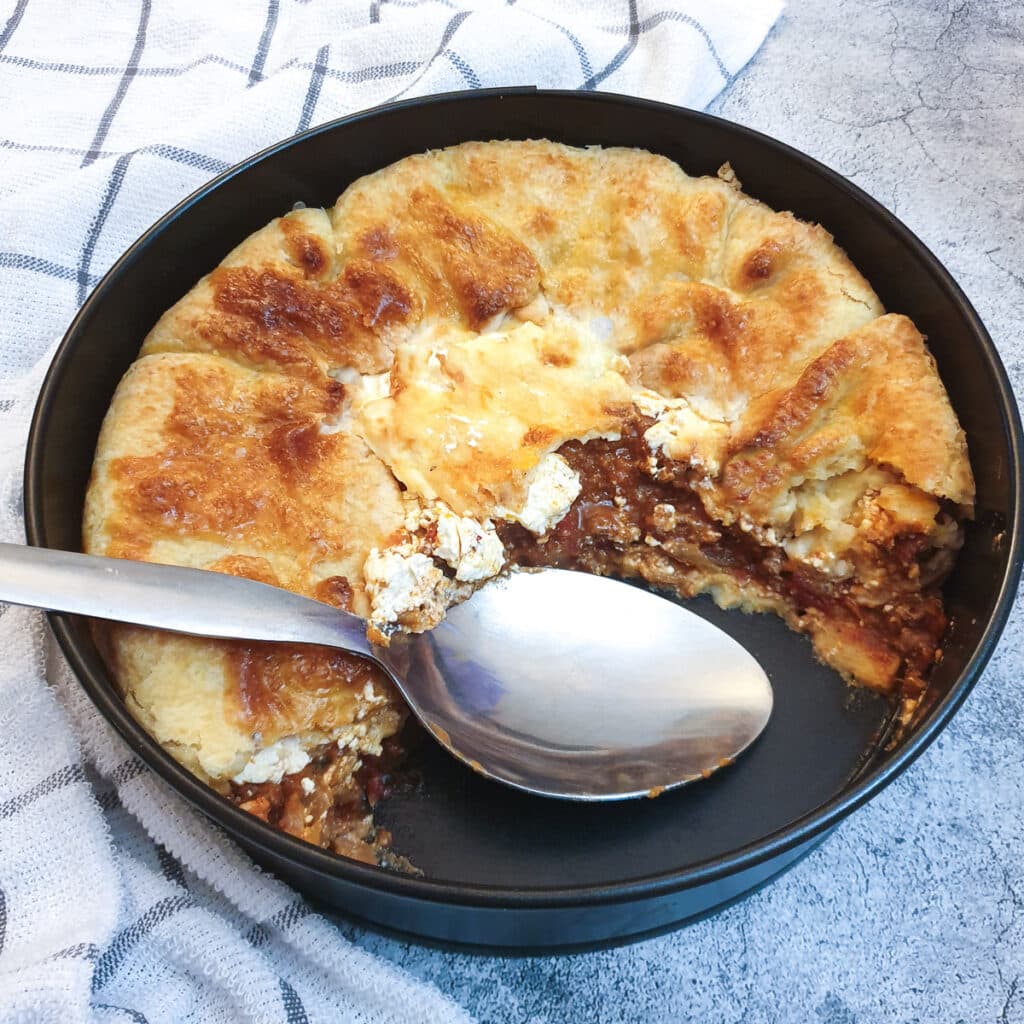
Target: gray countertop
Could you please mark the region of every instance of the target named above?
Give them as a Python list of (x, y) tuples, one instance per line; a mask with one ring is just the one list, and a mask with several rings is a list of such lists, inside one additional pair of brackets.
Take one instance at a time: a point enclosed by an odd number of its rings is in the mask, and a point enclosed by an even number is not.
[[(1019, 601), (999, 649), (974, 692), (948, 729), (905, 775), (843, 825), (822, 847), (769, 887), (714, 917), (665, 936), (614, 950), (560, 957), (500, 958), (443, 953), (347, 928), (356, 941), (434, 983), (487, 1022), (819, 1021), (834, 1024), (925, 1021), (1024, 1022), (1024, 700), (1021, 678), (1024, 619)], [(881, 0), (794, 0), (754, 60), (710, 110), (790, 143), (851, 178), (899, 216), (945, 263), (971, 298), (995, 339), (1019, 395), (1024, 393), (1024, 9), (1019, 0), (885, 2)]]

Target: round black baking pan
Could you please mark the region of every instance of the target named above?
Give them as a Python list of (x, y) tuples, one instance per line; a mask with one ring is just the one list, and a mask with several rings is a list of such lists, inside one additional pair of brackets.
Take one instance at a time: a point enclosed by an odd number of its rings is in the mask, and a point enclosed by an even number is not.
[(704, 599), (691, 605), (742, 641), (765, 666), (777, 694), (773, 717), (761, 740), (735, 764), (705, 782), (649, 800), (603, 805), (573, 804), (527, 796), (478, 777), (428, 743), (420, 751), (423, 786), (381, 804), (378, 815), (394, 835), (394, 847), (424, 871), (419, 878), (351, 862), (281, 834), (235, 808), (180, 767), (134, 722), (118, 696), (83, 620), (53, 615), (52, 626), (82, 686), (131, 747), (163, 780), (237, 840), (260, 863), (320, 903), (387, 928), (441, 942), (540, 949), (628, 939), (708, 912), (771, 880), (907, 767), (945, 726), (978, 678), (1005, 623), (1021, 568), (1021, 426), (1012, 393), (992, 342), (960, 288), (920, 241), (887, 211), (848, 181), (797, 151), (743, 127), (695, 112), (620, 96), (525, 89), (455, 94), (400, 103), (333, 122), (273, 147), (222, 175), (190, 197), (151, 228), (105, 276), (70, 326), (42, 388), (31, 431), (26, 468), (26, 518), (30, 543), (65, 549), (79, 548), (82, 505), (99, 426), (118, 382), (156, 318), (243, 238), (297, 203), (330, 205), (352, 180), (412, 153), (471, 140), (544, 137), (568, 143), (637, 146), (667, 155), (691, 174), (712, 174), (728, 160), (751, 196), (827, 227), (876, 289), (887, 309), (909, 315), (926, 335), (968, 439), (977, 485), (977, 515), (945, 592), (952, 623), (931, 682), (933, 702), (911, 731), (889, 744), (890, 707), (880, 697), (852, 689), (813, 659), (809, 644), (773, 618), (721, 612)]

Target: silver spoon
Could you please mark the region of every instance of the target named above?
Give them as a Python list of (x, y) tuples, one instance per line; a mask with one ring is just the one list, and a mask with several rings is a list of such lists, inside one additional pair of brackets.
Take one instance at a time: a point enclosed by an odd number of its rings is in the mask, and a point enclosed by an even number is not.
[(611, 579), (554, 569), (513, 573), (484, 587), (427, 634), (394, 636), (388, 649), (368, 643), (363, 619), (276, 587), (210, 571), (107, 558), (0, 543), (0, 601), (210, 637), (262, 641), (310, 643), (340, 648), (373, 660), (386, 671), (422, 723), (446, 749), (481, 774), (535, 794), (581, 800), (606, 800), (656, 794), (709, 775), (745, 750), (766, 726), (773, 704), (773, 691), (760, 665), (736, 641), (695, 614), (666, 599)]

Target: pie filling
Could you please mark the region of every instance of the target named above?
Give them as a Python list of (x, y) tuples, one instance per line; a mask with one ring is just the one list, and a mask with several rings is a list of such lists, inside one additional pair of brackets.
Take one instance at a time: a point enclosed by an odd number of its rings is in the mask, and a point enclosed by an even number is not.
[(381, 799), (413, 783), (413, 777), (404, 768), (406, 751), (402, 735), (398, 733), (383, 740), (381, 755), (356, 754), (334, 743), (322, 744), (309, 751), (309, 762), (302, 770), (283, 776), (279, 782), (245, 783), (230, 782), (226, 796), (237, 806), (280, 830), (318, 846), (363, 862), (413, 872), (417, 871), (406, 860), (391, 850), (392, 834), (374, 823), (372, 810)]

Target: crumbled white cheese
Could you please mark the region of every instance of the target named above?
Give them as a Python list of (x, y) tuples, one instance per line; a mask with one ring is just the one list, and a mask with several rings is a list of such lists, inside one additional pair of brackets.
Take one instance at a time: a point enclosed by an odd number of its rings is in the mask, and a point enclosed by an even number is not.
[(670, 407), (673, 401), (677, 402), (681, 401), (669, 399), (651, 390), (643, 390), (635, 393), (632, 397), (633, 403), (641, 415), (657, 419)]
[(371, 682), (367, 681), (364, 685), (361, 695), (363, 702), (373, 704), (383, 703), (386, 699), (383, 695), (376, 693)]
[(499, 515), (518, 522), (532, 533), (542, 536), (549, 532), (566, 514), (583, 487), (577, 474), (563, 457), (552, 453), (544, 456), (527, 476), (528, 491), (525, 504), (519, 512), (498, 511)]
[(676, 528), (678, 517), (676, 508), (672, 505), (667, 503), (659, 503), (654, 506), (653, 513), (653, 520), (656, 526), (663, 531), (668, 532)]
[(315, 783), (310, 777), (304, 777), (299, 781), (304, 794), (308, 796), (312, 793), (315, 788)]
[(457, 515), (440, 505), (437, 510), (437, 542), (433, 554), (448, 564), (455, 572), (456, 581), (472, 582), (486, 579), (500, 572), (505, 560), (504, 548), (489, 519), (482, 523), (471, 518)]
[(719, 451), (728, 435), (728, 426), (723, 422), (706, 418), (697, 413), (684, 398), (666, 398), (655, 392), (644, 390), (633, 395), (633, 403), (641, 414), (657, 420), (643, 435), (651, 450), (661, 450), (672, 458), (685, 459), (714, 475), (720, 471)]
[(282, 739), (256, 752), (249, 761), (233, 779), (234, 783), (247, 783), (280, 782), (283, 776), (302, 770), (310, 761), (309, 756), (300, 744), (299, 737), (291, 736)]
[(422, 607), (433, 599), (445, 583), (445, 576), (428, 555), (403, 549), (389, 549), (382, 551), (373, 547), (364, 565), (364, 577), (371, 604), (371, 619), (376, 622), (392, 623), (397, 621), (402, 614)]
[(856, 530), (847, 524), (839, 524), (846, 530), (837, 530), (830, 534), (824, 534), (819, 530), (810, 531), (800, 536), (785, 540), (781, 545), (791, 559), (807, 565), (827, 575), (839, 578), (849, 577), (853, 571), (853, 566), (848, 560), (839, 556), (848, 545), (841, 540), (852, 540)]
[[(447, 564), (455, 573), (455, 580), (462, 582), (476, 582), (497, 575), (503, 567), (505, 559), (504, 548), (490, 519), (481, 522), (471, 517), (457, 515), (443, 502), (437, 501), (423, 508), (417, 501), (410, 501), (404, 524), (412, 539), (407, 546), (408, 551), (418, 549)], [(427, 527), (435, 527), (432, 541), (427, 539)]]

